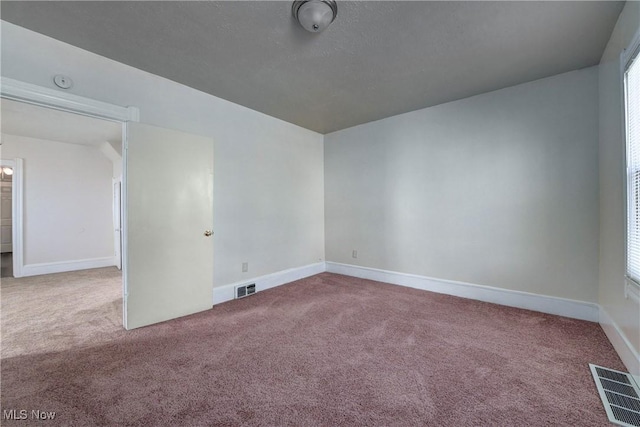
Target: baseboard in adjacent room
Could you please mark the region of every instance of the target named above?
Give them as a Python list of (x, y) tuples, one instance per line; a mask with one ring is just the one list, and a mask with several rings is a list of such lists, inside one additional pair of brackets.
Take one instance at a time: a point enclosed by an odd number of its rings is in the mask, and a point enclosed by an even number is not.
[(433, 278), (417, 275), (332, 262), (326, 262), (326, 271), (334, 273), (367, 279), (466, 298), (531, 310), (594, 322), (598, 322), (598, 304), (561, 298), (474, 284)]
[(640, 354), (635, 350), (633, 346), (617, 324), (602, 306), (600, 306), (599, 317), (599, 322), (606, 335), (623, 362), (640, 387)]
[(288, 269), (266, 275), (248, 279), (219, 287), (213, 288), (213, 303), (214, 305), (229, 301), (234, 299), (234, 290), (236, 286), (241, 285), (255, 283), (257, 292), (278, 286), (321, 273), (325, 271), (325, 262), (311, 264), (304, 266)]
[(105, 257), (103, 258), (98, 258), (47, 263), (27, 264), (22, 267), (22, 277), (56, 273), (73, 271), (115, 266), (114, 257)]

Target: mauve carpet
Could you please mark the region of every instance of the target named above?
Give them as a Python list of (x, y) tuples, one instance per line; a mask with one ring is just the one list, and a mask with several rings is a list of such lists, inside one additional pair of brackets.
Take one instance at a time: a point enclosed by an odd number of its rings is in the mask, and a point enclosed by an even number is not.
[[(592, 426), (608, 424), (588, 367), (589, 362), (624, 370), (623, 365), (597, 324), (337, 275), (325, 273), (217, 306), (206, 312), (130, 332), (91, 325), (93, 338), (63, 340), (55, 351), (43, 352), (38, 347), (21, 353), (3, 350), (1, 396), (2, 409), (37, 409), (56, 412), (56, 419), (41, 425), (92, 425), (188, 426), (205, 425), (321, 426), (354, 425), (387, 426), (529, 426), (552, 425)], [(5, 295), (16, 291), (3, 286), (3, 336), (22, 326), (12, 323), (21, 317), (10, 307), (11, 316), (5, 318)], [(112, 306), (95, 308), (94, 319), (113, 319)], [(53, 338), (34, 333), (21, 340), (48, 340)], [(3, 425), (29, 425), (33, 422), (3, 420)], [(77, 324), (66, 333), (83, 335)], [(21, 341), (14, 335), (8, 345)]]

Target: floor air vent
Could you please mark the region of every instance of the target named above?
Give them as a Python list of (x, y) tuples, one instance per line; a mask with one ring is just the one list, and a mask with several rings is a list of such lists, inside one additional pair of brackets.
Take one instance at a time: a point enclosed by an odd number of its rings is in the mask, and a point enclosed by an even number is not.
[(640, 427), (640, 391), (631, 376), (626, 373), (590, 364), (590, 368), (595, 382), (607, 414), (610, 421), (615, 424), (623, 426)]
[(254, 294), (256, 291), (256, 285), (254, 284), (251, 284), (247, 285), (240, 285), (235, 287), (235, 299), (240, 298), (248, 296)]

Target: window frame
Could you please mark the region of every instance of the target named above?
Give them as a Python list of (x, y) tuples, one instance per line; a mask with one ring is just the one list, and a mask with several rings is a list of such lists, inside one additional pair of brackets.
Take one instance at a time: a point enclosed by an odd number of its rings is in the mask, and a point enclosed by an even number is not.
[[(631, 66), (635, 64), (640, 66), (640, 57), (640, 29), (635, 35), (628, 47), (621, 52), (620, 57), (621, 90), (622, 100), (622, 131), (625, 146), (624, 153), (624, 162), (625, 168), (624, 183), (625, 189), (624, 193), (625, 201), (625, 220), (624, 224), (625, 248), (624, 254), (625, 258), (625, 277), (627, 285), (632, 284), (640, 289), (640, 277), (633, 277), (629, 273), (629, 243), (630, 215), (633, 200), (630, 176), (630, 146), (627, 114), (628, 108), (627, 73)], [(637, 216), (640, 223), (640, 211)], [(625, 286), (625, 294), (627, 290)], [(640, 146), (640, 141), (637, 142)]]

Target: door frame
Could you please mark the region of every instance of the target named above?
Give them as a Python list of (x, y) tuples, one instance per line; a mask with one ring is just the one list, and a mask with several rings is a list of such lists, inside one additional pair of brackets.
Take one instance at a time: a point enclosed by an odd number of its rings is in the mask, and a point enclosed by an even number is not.
[(122, 270), (122, 196), (122, 176), (112, 178), (113, 208), (114, 230), (114, 259), (116, 266), (119, 270)]
[(12, 239), (13, 277), (22, 277), (23, 263), (23, 171), (23, 159), (19, 158), (13, 159), (0, 159), (0, 167), (11, 167), (14, 171), (12, 179)]
[[(95, 100), (54, 89), (44, 87), (0, 76), (0, 98), (4, 98), (96, 118), (121, 123), (122, 127), (122, 142), (123, 146), (122, 157), (123, 166), (121, 199), (122, 207), (121, 223), (122, 249), (122, 265), (123, 327), (127, 328), (126, 308), (128, 291), (127, 278), (127, 193), (127, 156), (126, 152), (127, 122), (139, 122), (140, 113), (138, 108), (133, 106), (126, 107)], [(22, 262), (23, 255), (22, 248), (20, 248), (20, 264), (16, 270), (16, 258), (14, 253), (14, 276), (17, 270), (22, 275)], [(16, 159), (16, 168), (20, 167), (20, 184), (22, 187), (22, 159)], [(22, 225), (22, 210), (15, 215), (14, 222), (17, 217)], [(22, 226), (17, 237), (22, 244)], [(22, 196), (20, 192), (20, 205), (22, 209)]]

